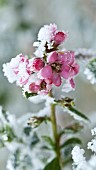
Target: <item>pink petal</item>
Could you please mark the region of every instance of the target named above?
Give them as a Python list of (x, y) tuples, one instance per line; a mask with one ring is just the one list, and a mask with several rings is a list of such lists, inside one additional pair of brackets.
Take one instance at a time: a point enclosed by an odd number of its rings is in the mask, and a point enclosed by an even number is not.
[(57, 46), (58, 45), (60, 44), (67, 38), (67, 34), (61, 31), (59, 32), (57, 32), (54, 38), (54, 40)]
[(62, 70), (60, 74), (64, 79), (68, 79), (71, 75), (69, 74), (71, 74), (70, 70), (70, 66), (66, 65), (67, 66), (64, 66), (63, 65)]
[(75, 88), (75, 83), (73, 79), (70, 79), (70, 83), (72, 88)]
[(58, 55), (59, 60), (61, 60), (62, 61), (64, 65), (68, 65), (69, 63), (69, 65), (74, 63), (75, 56), (74, 58), (74, 52), (72, 51), (67, 51), (65, 52), (60, 52)]
[(52, 63), (54, 63), (58, 58), (58, 54), (55, 50), (54, 52), (50, 53), (47, 59), (47, 62)]
[(31, 83), (29, 86), (29, 90), (32, 92), (37, 93), (39, 90), (39, 86), (34, 83)]
[(47, 65), (43, 68), (42, 68), (41, 72), (41, 76), (45, 79), (51, 79), (52, 77), (52, 70), (51, 66)]
[(79, 66), (76, 62), (73, 67), (74, 72), (74, 76), (75, 75), (79, 73)]
[(61, 78), (59, 74), (54, 72), (53, 71), (52, 82), (53, 84), (57, 86), (60, 86), (61, 84)]
[(34, 59), (33, 63), (33, 67), (37, 70), (38, 70), (38, 71), (42, 69), (44, 65), (44, 62), (39, 58), (35, 58), (37, 59)]

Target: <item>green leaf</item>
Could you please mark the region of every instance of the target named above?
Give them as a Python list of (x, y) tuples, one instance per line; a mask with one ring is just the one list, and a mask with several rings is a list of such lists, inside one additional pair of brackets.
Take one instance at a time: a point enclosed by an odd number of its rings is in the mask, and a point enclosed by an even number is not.
[(25, 93), (26, 98), (33, 97), (31, 96), (36, 96), (38, 94), (36, 93), (31, 93), (25, 92)]
[(61, 170), (58, 158), (54, 158), (51, 162), (47, 164), (43, 170)]
[(81, 140), (78, 138), (72, 137), (74, 138), (71, 138), (65, 141), (61, 146), (61, 148), (63, 148), (69, 145), (78, 144), (82, 144)]
[(42, 137), (44, 140), (45, 141), (53, 148), (55, 147), (55, 145), (52, 139), (48, 136), (42, 136)]
[(0, 141), (0, 148), (4, 147), (5, 145), (4, 146), (4, 142), (1, 138)]
[(27, 126), (26, 128), (25, 126), (23, 130), (26, 136), (29, 136), (32, 129), (31, 127)]
[(65, 134), (71, 134), (76, 133), (82, 129), (83, 129), (83, 126), (79, 123), (76, 122), (66, 127), (61, 131), (59, 135), (60, 135), (60, 137)]
[(88, 121), (90, 120), (86, 117), (88, 116), (86, 116), (75, 108), (73, 107), (68, 107), (68, 111), (69, 110), (79, 116)]
[(39, 143), (40, 139), (39, 141), (39, 137), (38, 137), (36, 132), (34, 132), (34, 133), (31, 140), (30, 146), (33, 147), (38, 143)]

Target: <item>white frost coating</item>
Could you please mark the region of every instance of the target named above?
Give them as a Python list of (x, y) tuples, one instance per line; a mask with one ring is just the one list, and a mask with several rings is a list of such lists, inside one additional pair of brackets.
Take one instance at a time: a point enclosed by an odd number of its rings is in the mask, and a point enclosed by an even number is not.
[(42, 41), (39, 45), (37, 49), (34, 53), (37, 57), (41, 58), (44, 57), (45, 47), (44, 47), (46, 42), (44, 41)]
[(90, 68), (85, 68), (84, 74), (86, 75), (88, 80), (90, 80), (91, 84), (95, 84), (96, 83), (96, 79), (94, 75), (89, 69)]
[[(81, 54), (86, 56), (89, 55), (94, 57), (95, 55), (96, 57), (96, 51), (95, 51), (92, 49), (80, 48), (78, 49), (76, 49), (75, 54), (76, 55)], [(85, 59), (87, 59), (86, 57)], [(91, 58), (92, 60), (92, 57)]]
[(67, 80), (64, 84), (62, 88), (62, 92), (66, 92), (67, 93), (71, 91), (74, 91), (76, 89), (72, 88), (72, 87), (70, 83), (69, 84), (69, 80)]
[(91, 142), (88, 142), (88, 149), (91, 149), (93, 153), (94, 151), (96, 154), (96, 139), (92, 139)]
[(93, 136), (95, 136), (96, 134), (96, 126), (95, 128), (91, 130), (92, 137)]
[(75, 113), (71, 111), (66, 108), (62, 109), (65, 111), (63, 112), (66, 112), (72, 116), (75, 117), (73, 118), (79, 121), (82, 121), (86, 123), (89, 123), (87, 121), (80, 116), (76, 115)]
[(16, 81), (17, 79), (17, 75), (15, 74), (10, 66), (10, 63), (6, 63), (8, 64), (3, 64), (3, 68), (4, 76), (6, 76), (7, 77), (9, 82), (12, 83)]
[(79, 146), (75, 146), (72, 151), (72, 158), (77, 165), (79, 164), (77, 163), (84, 162), (85, 162), (84, 152), (85, 154), (85, 152), (82, 148), (81, 150)]
[(53, 41), (54, 35), (55, 34), (57, 30), (57, 26), (55, 24), (51, 24), (49, 25), (44, 25), (39, 31), (38, 36), (38, 40), (43, 41), (44, 40), (50, 42), (52, 39)]
[[(85, 160), (87, 159), (83, 156), (85, 152), (82, 148), (81, 150), (79, 146), (75, 146), (72, 151), (72, 158), (74, 162), (73, 163), (73, 170), (86, 170), (84, 169), (89, 170), (96, 170), (96, 155), (92, 155), (88, 161)], [(96, 138), (95, 138), (90, 141), (92, 142), (88, 142), (87, 148), (90, 149), (91, 149), (91, 151), (96, 153)], [(93, 136), (96, 135), (96, 128), (95, 128), (91, 130), (91, 132)]]

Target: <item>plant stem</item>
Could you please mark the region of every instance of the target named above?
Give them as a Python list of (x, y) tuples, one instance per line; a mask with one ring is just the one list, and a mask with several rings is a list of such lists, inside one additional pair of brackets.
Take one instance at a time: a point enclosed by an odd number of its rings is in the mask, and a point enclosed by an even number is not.
[[(56, 148), (55, 146), (56, 157), (57, 156), (59, 160), (60, 163), (60, 146), (58, 145), (60, 145), (59, 141), (59, 137), (57, 127), (56, 117), (55, 113), (55, 109), (56, 105), (54, 104), (52, 104), (50, 105), (51, 109), (51, 121), (52, 125), (53, 135)], [(49, 94), (50, 97), (54, 96), (52, 94), (52, 90)]]

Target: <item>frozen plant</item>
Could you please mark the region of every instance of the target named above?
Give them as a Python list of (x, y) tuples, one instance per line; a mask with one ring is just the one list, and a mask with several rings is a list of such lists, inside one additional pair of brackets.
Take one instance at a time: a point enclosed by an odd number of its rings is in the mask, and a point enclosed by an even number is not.
[(86, 157), (85, 159), (84, 154), (85, 152), (83, 148), (82, 150), (79, 146), (75, 146), (72, 151), (72, 158), (74, 162), (73, 163), (73, 170), (86, 170), (84, 169), (91, 170), (95, 170), (96, 168), (96, 128), (95, 128), (91, 130), (92, 136), (94, 136), (94, 140), (93, 138), (90, 143), (89, 141), (87, 147), (89, 150), (90, 148), (92, 152), (94, 152), (93, 156), (92, 154), (89, 160), (86, 160)]
[[(32, 102), (37, 103), (45, 100), (45, 108), (38, 113), (32, 116), (28, 121), (29, 128), (30, 127), (39, 129), (39, 126), (44, 122), (52, 125), (53, 136), (49, 135), (42, 136), (42, 140), (47, 141), (47, 146), (42, 147), (47, 151), (54, 152), (54, 158), (51, 160), (47, 159), (47, 166), (45, 160), (45, 165), (44, 170), (53, 170), (53, 166), (55, 170), (61, 170), (62, 168), (70, 158), (70, 152), (72, 148), (75, 143), (81, 144), (81, 140), (78, 138), (73, 136), (73, 134), (79, 131), (83, 127), (80, 123), (75, 121), (72, 123), (70, 122), (68, 126), (63, 129), (57, 126), (56, 113), (57, 106), (64, 108), (64, 111), (67, 112), (79, 121), (88, 121), (87, 117), (75, 108), (74, 99), (67, 97), (60, 98), (56, 99), (53, 91), (54, 87), (62, 87), (61, 85), (63, 84), (63, 92), (68, 92), (73, 89), (75, 89), (75, 85), (74, 78), (78, 75), (79, 71), (79, 66), (76, 60), (74, 51), (61, 50), (60, 45), (68, 38), (68, 33), (64, 31), (58, 30), (56, 24), (45, 25), (45, 26), (41, 28), (38, 34), (38, 40), (33, 44), (36, 48), (34, 55), (30, 59), (28, 56), (21, 53), (14, 58), (12, 58), (10, 62), (6, 64), (3, 64), (3, 70), (4, 74), (8, 79), (10, 83), (16, 82), (16, 85), (22, 87), (23, 95), (28, 98)], [(63, 136), (65, 137), (63, 141)]]

